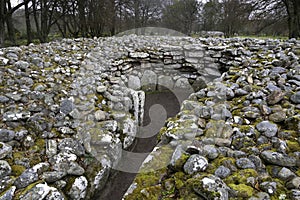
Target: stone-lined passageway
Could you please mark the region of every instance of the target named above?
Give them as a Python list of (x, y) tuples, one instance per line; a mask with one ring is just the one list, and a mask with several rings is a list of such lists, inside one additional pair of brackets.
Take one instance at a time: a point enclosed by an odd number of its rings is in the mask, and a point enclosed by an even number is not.
[[(155, 125), (151, 129), (153, 132), (145, 138), (137, 138), (130, 151), (135, 153), (150, 153), (157, 144), (158, 137), (157, 135), (159, 131), (164, 125), (166, 118), (170, 118), (175, 116), (180, 110), (180, 103), (177, 99), (175, 95), (170, 91), (165, 90), (163, 91), (158, 91), (150, 92), (146, 93), (145, 98), (144, 114), (143, 127), (144, 127), (150, 124)], [(111, 179), (109, 179), (103, 189), (99, 193), (95, 195), (94, 199), (104, 199), (102, 200), (111, 199), (121, 199), (133, 181), (137, 173), (133, 173), (120, 171), (116, 170), (112, 170), (111, 173), (112, 174)], [(134, 166), (139, 168), (142, 163), (147, 155), (145, 154), (144, 158), (140, 160), (134, 160)], [(153, 108), (152, 106), (157, 104), (162, 105), (162, 109), (153, 111), (149, 113), (150, 109)], [(125, 158), (126, 162), (120, 164), (128, 165), (132, 164), (132, 160)], [(165, 109), (167, 115), (163, 115)]]
[[(156, 89), (160, 90), (160, 86), (167, 86), (175, 90), (190, 88), (194, 92), (183, 104), (179, 113), (173, 120), (169, 120), (160, 132), (159, 143), (143, 164), (142, 173), (138, 175), (128, 193), (127, 199), (180, 198), (245, 198), (253, 196), (270, 198), (295, 199), (299, 193), (298, 153), (299, 113), (299, 41), (295, 40), (284, 41), (274, 40), (198, 38), (180, 37), (137, 37), (132, 35), (121, 37), (86, 39), (67, 39), (47, 44), (13, 47), (0, 50), (0, 113), (1, 117), (0, 126), (0, 199), (90, 199), (102, 189), (110, 178), (111, 168), (126, 171), (133, 169), (126, 167), (118, 168), (122, 159), (133, 145), (144, 116), (145, 91)], [(243, 173), (243, 179), (238, 176)]]

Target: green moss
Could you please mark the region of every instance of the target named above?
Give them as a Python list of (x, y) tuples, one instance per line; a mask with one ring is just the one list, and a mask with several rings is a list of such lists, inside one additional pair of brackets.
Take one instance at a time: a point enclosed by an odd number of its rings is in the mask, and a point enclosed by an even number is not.
[(157, 135), (157, 141), (160, 141), (162, 137), (162, 135), (166, 133), (167, 129), (168, 128), (164, 127), (163, 128), (162, 127)]
[(11, 167), (12, 171), (12, 175), (17, 177), (21, 175), (26, 169), (24, 166), (20, 165), (12, 165)]
[(22, 160), (25, 156), (26, 158), (25, 153), (25, 152), (14, 152), (13, 155), (13, 159), (16, 160)]
[(35, 145), (30, 148), (31, 151), (36, 152), (40, 152), (44, 150), (45, 150), (45, 140), (43, 139), (38, 139), (35, 141)]
[(42, 160), (41, 155), (37, 153), (38, 154), (33, 154), (29, 156), (30, 162), (29, 163), (31, 167), (32, 167), (42, 162)]
[(300, 151), (300, 146), (298, 141), (294, 141), (288, 140), (287, 143), (288, 149), (292, 152)]
[(22, 196), (27, 195), (25, 194), (37, 185), (43, 183), (43, 181), (39, 181), (34, 183), (33, 183), (28, 186), (24, 189), (19, 190), (17, 193), (15, 193), (14, 199), (21, 199)]
[(271, 200), (278, 200), (280, 196), (285, 195), (287, 195), (290, 190), (288, 190), (285, 186), (285, 185), (284, 181), (283, 181), (279, 179), (274, 179), (271, 181), (275, 181), (277, 183), (276, 187), (276, 191), (274, 195), (271, 196)]
[(253, 196), (254, 190), (253, 188), (244, 184), (229, 184), (228, 186), (234, 190), (237, 191), (238, 199), (247, 198), (249, 198)]
[(67, 183), (64, 189), (64, 192), (67, 193), (70, 191), (77, 177), (73, 176), (71, 177), (69, 177), (67, 181)]
[(174, 174), (174, 178), (175, 184), (176, 189), (180, 189), (184, 186), (185, 182), (184, 183), (185, 179), (185, 173), (181, 172), (178, 172)]
[[(167, 167), (173, 152), (173, 149), (168, 146), (161, 146), (155, 151), (151, 153), (151, 156), (153, 156), (152, 160), (147, 163), (145, 163), (141, 169), (139, 174), (135, 178), (134, 182), (137, 183), (137, 188), (133, 191), (134, 192), (125, 198), (127, 199), (152, 199), (150, 198), (158, 199), (155, 197), (161, 196), (162, 189), (160, 184), (161, 182), (161, 178), (167, 175), (168, 168)], [(155, 190), (159, 187), (159, 191)], [(153, 191), (156, 191), (156, 195)]]
[(253, 126), (249, 125), (241, 125), (240, 127), (239, 125), (239, 130), (243, 133), (248, 133), (252, 128), (253, 130)]
[(219, 157), (214, 160), (213, 159), (212, 165), (216, 166), (217, 167), (218, 167), (224, 164), (222, 163), (225, 161), (229, 162), (228, 161), (232, 163), (234, 166), (235, 160), (236, 159), (229, 157), (219, 156)]
[(258, 177), (258, 176), (257, 172), (253, 169), (243, 169), (245, 170), (240, 170), (237, 172), (235, 172), (231, 175), (224, 179), (224, 182), (227, 184), (247, 184), (247, 178), (252, 177)]
[(191, 155), (186, 154), (182, 154), (180, 158), (177, 160), (176, 160), (175, 164), (174, 169), (178, 171), (182, 171), (183, 166), (186, 162), (190, 156)]

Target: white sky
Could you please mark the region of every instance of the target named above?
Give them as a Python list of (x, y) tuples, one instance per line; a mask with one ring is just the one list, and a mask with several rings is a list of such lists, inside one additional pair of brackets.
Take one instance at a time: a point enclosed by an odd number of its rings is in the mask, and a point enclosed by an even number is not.
[(19, 2), (19, 0), (11, 0), (12, 7), (13, 6), (14, 6), (18, 4)]

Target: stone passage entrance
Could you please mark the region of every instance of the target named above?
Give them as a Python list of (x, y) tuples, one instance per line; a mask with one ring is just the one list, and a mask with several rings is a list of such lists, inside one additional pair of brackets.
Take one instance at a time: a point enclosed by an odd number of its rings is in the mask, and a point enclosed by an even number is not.
[[(123, 149), (117, 165), (110, 172), (110, 177), (102, 191), (95, 195), (95, 199), (121, 199), (134, 179), (141, 165), (156, 145), (158, 144), (157, 135), (159, 131), (165, 124), (167, 118), (174, 117), (180, 110), (181, 103), (188, 98), (189, 95), (205, 87), (207, 82), (215, 78), (220, 76), (217, 59), (210, 55), (212, 52), (200, 46), (192, 45), (182, 46), (166, 46), (160, 49), (141, 49), (137, 51), (128, 53), (128, 56), (114, 61), (110, 70), (113, 75), (112, 82), (116, 85), (111, 87), (112, 94), (115, 93), (115, 88), (122, 92), (122, 87), (131, 90), (130, 94), (127, 99), (132, 99), (133, 105), (130, 109), (125, 109), (133, 118), (117, 122), (122, 124), (124, 137), (123, 144)], [(109, 96), (108, 103), (110, 109), (123, 112), (121, 104)], [(145, 96), (141, 94), (141, 91), (145, 92)]]
[[(132, 147), (131, 152), (136, 153), (145, 153), (145, 158), (148, 153), (152, 152), (153, 148), (157, 145), (158, 139), (157, 135), (160, 128), (164, 126), (166, 118), (170, 118), (175, 116), (180, 110), (181, 102), (178, 101), (176, 96), (171, 91), (166, 88), (162, 91), (158, 91), (146, 92), (145, 99), (143, 125), (137, 134), (141, 138), (137, 137), (135, 142)], [(122, 198), (130, 185), (131, 185), (134, 179), (137, 174), (115, 170), (113, 170), (112, 173), (113, 175), (104, 188), (99, 194), (95, 196), (95, 199), (107, 200), (108, 199), (113, 199), (117, 200)], [(122, 164), (127, 165), (131, 165), (131, 162), (135, 162), (133, 168), (139, 168), (142, 163), (145, 159), (139, 160), (129, 160), (123, 160)], [(189, 95), (185, 92), (181, 90), (181, 95), (185, 96)]]
[[(98, 94), (98, 100), (103, 108), (107, 110), (111, 117), (111, 132), (104, 133), (105, 136), (91, 135), (101, 139), (95, 140), (91, 140), (90, 144), (93, 154), (106, 165), (105, 159), (109, 157), (111, 162), (105, 169), (109, 174), (108, 182), (94, 195), (95, 199), (121, 199), (124, 194), (127, 190), (145, 160), (151, 159), (148, 155), (158, 143), (157, 136), (158, 132), (165, 124), (167, 118), (173, 117), (179, 112), (181, 103), (188, 98), (189, 95), (196, 92), (205, 87), (207, 83), (221, 75), (219, 71), (219, 57), (218, 50), (208, 50), (207, 46), (188, 44), (189, 45), (179, 44), (177, 46), (167, 45), (152, 46), (145, 48), (138, 48), (133, 51), (129, 49), (127, 55), (113, 60), (104, 77), (106, 80), (101, 83), (97, 90)], [(102, 143), (107, 143), (107, 139), (118, 137), (114, 140), (111, 140), (105, 149), (101, 149)], [(116, 127), (112, 126), (112, 122), (116, 124)]]

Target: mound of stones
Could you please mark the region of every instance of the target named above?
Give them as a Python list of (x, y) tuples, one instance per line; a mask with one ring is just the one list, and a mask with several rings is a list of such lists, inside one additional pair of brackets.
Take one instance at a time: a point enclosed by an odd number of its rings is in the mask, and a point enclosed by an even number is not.
[[(275, 41), (240, 40), (230, 39), (219, 41), (218, 48), (227, 45), (231, 46), (221, 51), (230, 57), (228, 71), (223, 73), (221, 77), (207, 84), (207, 87), (194, 93), (183, 103), (180, 113), (174, 118), (168, 120), (160, 132), (160, 143), (144, 162), (139, 174), (123, 199), (249, 199), (254, 200), (261, 199), (300, 199), (300, 159), (299, 155), (300, 113), (300, 88), (299, 41), (293, 40), (283, 42)], [(234, 60), (239, 62), (233, 64)]]
[(0, 199), (90, 199), (101, 190), (110, 177), (110, 169), (117, 169), (124, 151), (129, 151), (133, 144), (144, 114), (143, 107), (145, 99), (145, 92), (165, 86), (174, 90), (190, 88), (192, 93), (182, 105), (181, 112), (174, 118), (168, 120), (159, 135), (159, 144), (144, 162), (140, 173), (126, 194), (125, 199), (237, 199), (241, 198), (264, 199), (300, 199), (299, 143), (300, 123), (300, 67), (299, 62), (300, 46), (297, 40), (281, 41), (277, 40), (231, 39), (175, 37), (139, 37), (131, 35), (120, 37), (85, 39), (65, 39), (45, 44), (5, 48), (0, 50)]

